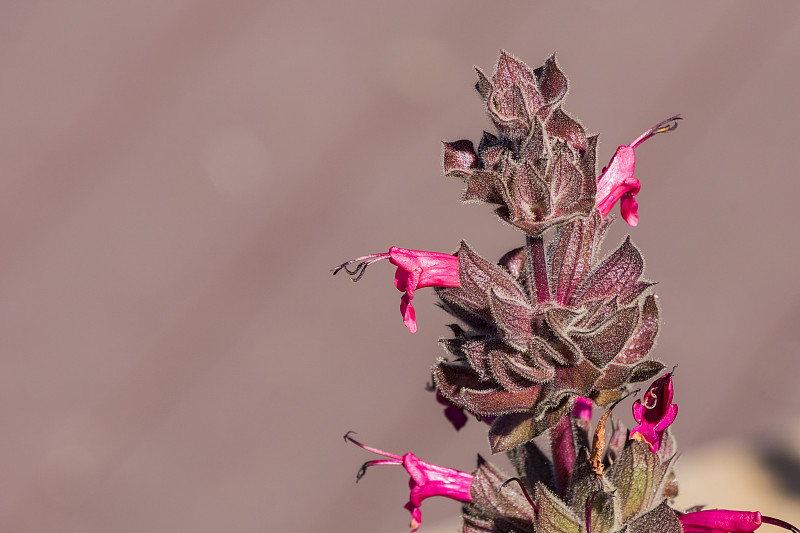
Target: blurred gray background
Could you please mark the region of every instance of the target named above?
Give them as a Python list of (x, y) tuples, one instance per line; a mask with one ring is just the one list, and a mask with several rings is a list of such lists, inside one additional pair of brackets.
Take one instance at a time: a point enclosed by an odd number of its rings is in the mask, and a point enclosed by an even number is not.
[[(690, 465), (718, 464), (698, 502), (733, 507), (751, 482), (732, 473), (746, 456), (783, 497), (751, 504), (767, 514), (799, 519), (798, 415), (797, 356), (800, 349), (800, 287), (795, 281), (799, 252), (796, 222), (800, 65), (800, 4), (793, 2), (696, 1), (651, 2), (214, 2), (165, 2), (7, 2), (0, 6), (0, 334), (0, 530), (12, 532), (406, 532), (407, 475), (397, 468), (374, 469), (356, 487), (353, 476), (370, 454), (343, 443), (341, 436), (351, 428), (368, 444), (396, 452), (413, 451), (428, 461), (469, 471), (478, 452), (488, 456), (484, 425), (473, 421), (457, 434), (424, 386), (448, 321), (427, 289), (415, 297), (420, 332), (411, 336), (402, 324), (391, 265), (375, 265), (356, 286), (327, 270), (348, 258), (400, 247), (453, 252), (462, 238), (490, 260), (522, 242), (519, 232), (495, 220), (486, 206), (460, 206), (461, 182), (441, 176), (441, 140), (474, 139), (491, 126), (473, 89), (475, 64), (491, 73), (501, 47), (536, 67), (554, 51), (572, 86), (564, 108), (600, 137), (599, 164), (654, 123), (679, 112), (685, 117), (678, 130), (638, 147), (640, 226), (630, 229), (619, 219), (606, 243), (607, 252), (629, 232), (647, 259), (646, 277), (658, 281), (664, 327), (653, 355), (679, 367), (676, 375), (677, 435)], [(458, 504), (429, 500), (423, 507), (423, 532), (444, 520), (455, 531)], [(691, 463), (693, 449), (709, 458)], [(751, 451), (725, 456), (732, 446)], [(627, 406), (617, 416), (632, 423)], [(735, 493), (726, 500), (715, 488)]]

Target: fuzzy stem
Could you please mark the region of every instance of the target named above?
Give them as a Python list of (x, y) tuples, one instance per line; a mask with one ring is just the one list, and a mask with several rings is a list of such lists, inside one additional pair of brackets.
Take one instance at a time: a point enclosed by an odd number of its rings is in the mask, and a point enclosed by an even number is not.
[(575, 441), (572, 424), (572, 418), (568, 412), (561, 419), (550, 431), (552, 458), (557, 487), (560, 494), (564, 499), (569, 498), (569, 490), (576, 456)]
[[(545, 257), (543, 240), (541, 236), (535, 237), (527, 234), (527, 246), (529, 266), (535, 286), (537, 300), (540, 304), (550, 300), (550, 295)], [(529, 274), (529, 285), (531, 277)]]

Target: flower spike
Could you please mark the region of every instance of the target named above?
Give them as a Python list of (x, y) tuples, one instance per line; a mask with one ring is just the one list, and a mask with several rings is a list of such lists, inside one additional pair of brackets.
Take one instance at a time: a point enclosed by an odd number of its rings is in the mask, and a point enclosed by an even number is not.
[(635, 163), (635, 156), (634, 149), (640, 144), (656, 134), (671, 131), (677, 128), (677, 121), (682, 119), (681, 115), (676, 115), (655, 125), (641, 135), (629, 145), (618, 147), (608, 166), (597, 181), (596, 206), (604, 218), (610, 212), (616, 202), (620, 201), (622, 216), (630, 226), (636, 226), (638, 222), (638, 205), (634, 197), (639, 191), (642, 184), (634, 177)]
[[(443, 143), (443, 171), (466, 182), (462, 201), (489, 204), (498, 218), (524, 232), (524, 242), (494, 262), (484, 259), (464, 242), (454, 254), (391, 247), (388, 252), (357, 257), (332, 269), (333, 275), (343, 270), (356, 282), (372, 264), (386, 259), (396, 267), (394, 286), (402, 293), (400, 307), (404, 323), (413, 334), (417, 329), (413, 301), (416, 289), (435, 286), (440, 308), (460, 321), (449, 326), (454, 336), (439, 341), (451, 358), (439, 357), (434, 364), (432, 390), (456, 430), (464, 426), (469, 414), (488, 423), (492, 453), (505, 452), (514, 471), (510, 476), (478, 455), (477, 468), (469, 473), (424, 462), (412, 453), (395, 454), (362, 444), (349, 431), (343, 439), (378, 456), (363, 463), (356, 476), (358, 482), (372, 466), (402, 466), (408, 474), (410, 493), (405, 507), (411, 514), (411, 533), (420, 527), (422, 502), (428, 497), (443, 496), (462, 502), (464, 533), (546, 532), (551, 533), (753, 533), (764, 523), (798, 533), (798, 527), (756, 511), (714, 509), (682, 511), (675, 509), (677, 444), (669, 429), (679, 410), (673, 402), (673, 369), (667, 373), (664, 364), (649, 357), (659, 330), (659, 305), (644, 274), (644, 258), (628, 237), (615, 251), (600, 260), (601, 244), (614, 217), (609, 214), (618, 202), (624, 219), (632, 227), (638, 223), (637, 195), (642, 185), (635, 176), (636, 148), (651, 137), (674, 130), (682, 117), (677, 114), (653, 126), (627, 145), (620, 146), (598, 177), (596, 155), (597, 135), (588, 135), (581, 123), (562, 108), (568, 83), (554, 56), (534, 70), (504, 51), (490, 77), (478, 69), (477, 88), (496, 133), (485, 132), (477, 145), (467, 139)], [(631, 408), (637, 424), (630, 432), (620, 420), (613, 421), (608, 442), (605, 435), (615, 407), (630, 394), (634, 383), (653, 381)], [(600, 415), (592, 431), (592, 411), (596, 405)], [(549, 453), (541, 448), (544, 434), (549, 436)]]

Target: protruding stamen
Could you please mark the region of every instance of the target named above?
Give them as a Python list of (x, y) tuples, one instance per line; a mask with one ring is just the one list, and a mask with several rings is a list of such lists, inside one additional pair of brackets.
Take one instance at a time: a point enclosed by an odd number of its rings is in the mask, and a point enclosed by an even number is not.
[[(646, 409), (651, 410), (655, 408), (658, 402), (658, 396), (660, 385), (656, 381), (651, 388), (644, 395), (642, 400), (642, 404)], [(676, 364), (668, 374), (664, 375), (661, 379), (667, 378), (673, 376), (676, 369), (678, 365)]]
[(786, 529), (795, 533), (800, 533), (800, 529), (782, 520), (775, 518), (761, 515), (761, 519), (762, 523), (774, 525), (782, 528)]
[[(368, 266), (375, 262), (390, 258), (390, 253), (381, 253), (364, 256), (350, 260), (336, 267), (331, 269), (332, 274), (336, 275), (340, 270), (344, 269), (348, 274), (353, 282), (358, 281), (363, 275)], [(354, 263), (359, 263), (351, 270), (348, 266)]]
[(657, 404), (658, 400), (658, 386), (652, 386), (643, 397), (642, 404), (646, 409), (651, 410), (655, 408)]
[(400, 461), (402, 463), (403, 458), (401, 456), (380, 450), (376, 448), (369, 446), (363, 444), (352, 437), (351, 434), (355, 434), (355, 431), (350, 430), (344, 435), (344, 439), (346, 442), (348, 441), (353, 443), (361, 448), (374, 453)]
[(677, 121), (683, 119), (679, 114), (660, 122), (645, 132), (634, 141), (630, 146), (634, 148), (651, 137), (657, 134), (667, 132), (676, 129), (678, 124)]
[(512, 477), (503, 483), (498, 489), (498, 493), (509, 484), (513, 481), (516, 481), (519, 485), (525, 497), (534, 510), (534, 512), (538, 514), (539, 511), (538, 508), (530, 496), (523, 484), (520, 478), (516, 477)]
[(356, 476), (356, 482), (360, 481), (360, 480), (365, 474), (368, 468), (373, 466), (384, 465), (401, 465), (403, 464), (402, 460), (388, 459), (383, 460), (374, 460), (365, 462), (360, 468)]
[(357, 473), (356, 482), (358, 482), (365, 474), (367, 469), (372, 466), (383, 465), (403, 465), (403, 457), (365, 445), (355, 439), (350, 435), (356, 433), (350, 429), (343, 437), (346, 442), (351, 442), (363, 449), (389, 458), (391, 459), (385, 459), (368, 461), (363, 464)]

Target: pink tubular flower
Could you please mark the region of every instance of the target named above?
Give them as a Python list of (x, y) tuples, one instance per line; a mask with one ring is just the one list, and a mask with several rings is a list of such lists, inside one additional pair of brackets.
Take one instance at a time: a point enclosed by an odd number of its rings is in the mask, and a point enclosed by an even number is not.
[(429, 497), (436, 496), (445, 496), (463, 502), (471, 502), (470, 488), (473, 478), (471, 474), (453, 469), (439, 466), (424, 462), (412, 453), (407, 453), (401, 456), (390, 453), (362, 444), (350, 436), (352, 432), (348, 432), (344, 438), (349, 441), (364, 449), (390, 459), (374, 460), (364, 463), (357, 475), (357, 481), (362, 478), (367, 468), (378, 465), (402, 465), (410, 475), (409, 486), (411, 490), (409, 500), (405, 507), (411, 514), (411, 533), (415, 532), (419, 528), (421, 521), (421, 513), (420, 508), (422, 501)]
[(638, 222), (638, 205), (634, 197), (640, 190), (640, 182), (634, 177), (635, 163), (635, 155), (634, 150), (637, 146), (657, 133), (667, 132), (677, 127), (677, 120), (681, 119), (680, 115), (676, 115), (654, 126), (640, 136), (630, 145), (620, 146), (597, 182), (596, 207), (604, 218), (609, 213), (618, 200), (620, 204), (622, 216), (630, 226), (636, 226)]
[(653, 452), (658, 452), (662, 435), (667, 428), (671, 425), (677, 416), (678, 406), (672, 403), (673, 394), (672, 377), (672, 371), (653, 382), (642, 400), (636, 400), (632, 407), (633, 415), (638, 424), (631, 432), (630, 438), (640, 440), (649, 444)]
[(681, 523), (684, 533), (750, 533), (754, 531), (763, 523), (771, 524), (797, 533), (798, 529), (790, 524), (775, 518), (763, 516), (758, 512), (735, 511), (729, 510), (714, 509), (710, 510), (704, 510), (683, 514), (678, 517)]
[[(342, 264), (332, 270), (334, 275), (343, 268), (348, 273), (353, 281), (358, 281), (365, 271), (367, 266), (375, 262), (386, 259), (398, 267), (395, 276), (395, 285), (398, 290), (405, 292), (401, 299), (400, 309), (405, 324), (411, 333), (415, 333), (417, 329), (414, 309), (411, 303), (415, 290), (419, 288), (430, 287), (460, 287), (457, 256), (445, 253), (403, 249), (396, 247), (391, 247), (388, 253), (374, 254), (353, 259)], [(352, 270), (347, 267), (354, 263), (358, 263)]]

